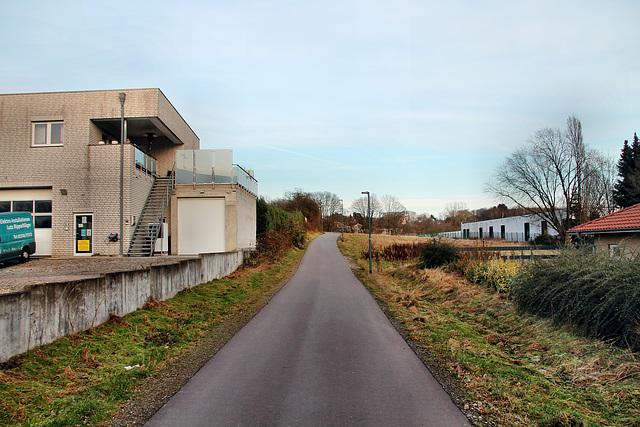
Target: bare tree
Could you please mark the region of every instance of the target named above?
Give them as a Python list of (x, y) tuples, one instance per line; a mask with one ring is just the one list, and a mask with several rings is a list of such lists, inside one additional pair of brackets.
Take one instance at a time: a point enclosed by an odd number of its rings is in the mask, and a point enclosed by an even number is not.
[[(368, 227), (368, 203), (367, 196), (364, 196), (357, 199), (352, 202), (351, 208), (354, 212), (359, 214), (365, 223), (362, 224), (365, 228)], [(371, 215), (372, 219), (379, 217), (380, 208), (380, 204), (375, 194), (370, 194), (370, 201)]]
[(396, 196), (386, 194), (381, 197), (380, 204), (381, 217), (387, 230), (392, 234), (397, 234), (400, 228), (401, 223), (406, 213), (406, 209)]
[(324, 230), (324, 221), (330, 217), (334, 214), (340, 211), (341, 205), (340, 198), (336, 194), (326, 191), (321, 192), (317, 192), (312, 194), (313, 199), (315, 200), (319, 207), (321, 214), (322, 230)]
[(575, 223), (597, 213), (601, 208), (603, 200), (608, 200), (605, 178), (602, 172), (602, 164), (606, 162), (599, 153), (587, 147), (583, 141), (581, 122), (573, 116), (568, 118), (566, 130), (547, 128), (537, 131), (528, 141), (526, 146), (517, 150), (497, 169), (485, 190), (503, 201), (509, 201), (547, 221), (562, 237), (566, 238), (566, 230)]
[(459, 230), (462, 222), (469, 221), (474, 219), (474, 215), (468, 210), (465, 203), (461, 202), (449, 202), (445, 207), (445, 212), (441, 216), (447, 226), (447, 230)]
[(320, 227), (320, 210), (318, 204), (313, 198), (311, 194), (300, 189), (298, 187), (292, 191), (287, 191), (282, 199), (274, 200), (271, 204), (286, 211), (301, 211), (305, 219), (305, 227), (309, 230), (318, 230)]

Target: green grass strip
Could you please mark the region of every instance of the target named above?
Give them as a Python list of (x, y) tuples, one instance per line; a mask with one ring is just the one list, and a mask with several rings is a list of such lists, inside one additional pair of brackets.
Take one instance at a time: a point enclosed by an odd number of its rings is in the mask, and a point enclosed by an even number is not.
[(287, 280), (295, 271), (304, 253), (301, 249), (291, 249), (281, 261), (268, 266), (244, 267), (229, 277), (193, 287), (164, 302), (150, 301), (146, 307), (121, 318), (114, 317), (108, 323), (84, 332), (66, 337), (13, 358), (0, 366), (0, 425), (15, 426), (47, 426), (98, 425), (106, 423), (132, 395), (134, 389), (148, 377), (194, 347), (200, 339), (264, 299), (264, 295)]

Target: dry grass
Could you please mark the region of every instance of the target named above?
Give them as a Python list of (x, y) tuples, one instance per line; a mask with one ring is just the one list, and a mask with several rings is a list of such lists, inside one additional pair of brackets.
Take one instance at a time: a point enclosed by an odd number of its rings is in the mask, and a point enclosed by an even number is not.
[[(489, 292), (485, 287), (472, 284), (461, 276), (443, 269), (419, 270), (412, 264), (380, 264), (372, 275), (362, 274), (361, 279), (374, 295), (403, 326), (410, 341), (417, 349), (426, 349), (431, 360), (447, 373), (467, 395), (460, 404), (478, 425), (508, 425), (518, 426), (541, 425), (610, 425), (640, 425), (640, 358), (638, 354), (614, 348), (606, 343), (577, 337), (538, 318), (519, 314), (506, 295)], [(346, 254), (360, 253), (367, 240), (351, 235), (341, 247)], [(384, 237), (374, 239), (374, 244), (414, 241), (410, 238)], [(367, 260), (356, 259), (364, 268)]]

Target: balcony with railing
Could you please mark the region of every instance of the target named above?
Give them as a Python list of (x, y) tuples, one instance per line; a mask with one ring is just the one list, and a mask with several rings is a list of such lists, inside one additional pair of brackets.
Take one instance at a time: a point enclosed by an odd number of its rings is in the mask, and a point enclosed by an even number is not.
[(176, 185), (185, 184), (235, 184), (242, 188), (254, 196), (258, 195), (258, 181), (253, 177), (253, 173), (232, 162), (233, 155), (232, 150), (178, 150), (176, 153)]
[(135, 167), (140, 170), (148, 174), (153, 176), (157, 175), (157, 161), (152, 157), (146, 154), (140, 150), (136, 147), (134, 151), (135, 151)]

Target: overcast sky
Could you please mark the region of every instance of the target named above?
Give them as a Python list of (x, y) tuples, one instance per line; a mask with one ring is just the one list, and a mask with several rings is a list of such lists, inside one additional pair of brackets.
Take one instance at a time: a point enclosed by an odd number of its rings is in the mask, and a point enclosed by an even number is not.
[(261, 195), (269, 199), (280, 198), (287, 190), (330, 191), (344, 199), (347, 209), (362, 191), (396, 195), (409, 210), (438, 216), (449, 202), (463, 202), (470, 210), (497, 204), (482, 188), (495, 168), (536, 130), (546, 127), (564, 127), (568, 115), (581, 119), (586, 143), (617, 160), (624, 140), (640, 129), (640, 1), (575, 1), (424, 1), (331, 0), (315, 1), (35, 1), (4, 1), (0, 13), (0, 93), (143, 88), (159, 87), (200, 138), (202, 149), (233, 148), (235, 162), (255, 171)]

